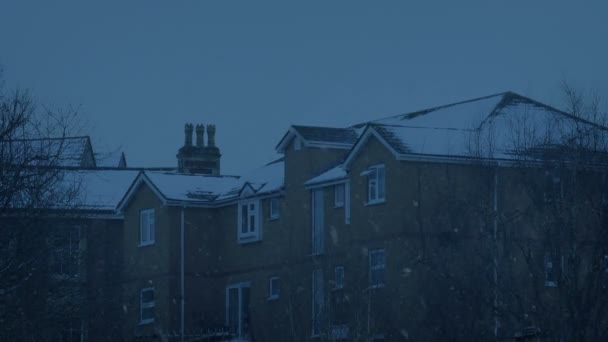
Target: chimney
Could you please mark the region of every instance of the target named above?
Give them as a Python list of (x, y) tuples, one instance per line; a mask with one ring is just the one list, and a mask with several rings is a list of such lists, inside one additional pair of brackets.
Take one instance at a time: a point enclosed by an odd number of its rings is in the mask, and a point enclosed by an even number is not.
[(197, 124), (196, 127), (196, 147), (201, 148), (205, 146), (204, 142), (204, 138), (205, 126), (202, 124)]
[(215, 147), (215, 137), (216, 129), (215, 125), (207, 125), (208, 139), (208, 146), (211, 147)]
[(185, 125), (185, 147), (191, 147), (192, 145), (192, 141), (193, 125), (190, 123)]

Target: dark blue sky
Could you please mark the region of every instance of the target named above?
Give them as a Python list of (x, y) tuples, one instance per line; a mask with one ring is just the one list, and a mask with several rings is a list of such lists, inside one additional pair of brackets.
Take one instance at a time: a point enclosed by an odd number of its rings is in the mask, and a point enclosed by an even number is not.
[(223, 172), (238, 173), (272, 160), (275, 145), (291, 124), (345, 126), (357, 122), (509, 90), (555, 105), (560, 105), (559, 83), (563, 78), (582, 90), (596, 89), (608, 100), (608, 1), (426, 1), (421, 5), (410, 1), (178, 1), (47, 1), (5, 0), (0, 3), (0, 59), (8, 84), (31, 88), (41, 101), (57, 105), (80, 105), (82, 117), (97, 148), (109, 150), (122, 147), (131, 166), (174, 166), (177, 149), (183, 144), (183, 126), (185, 122), (217, 124), (217, 142), (223, 153)]

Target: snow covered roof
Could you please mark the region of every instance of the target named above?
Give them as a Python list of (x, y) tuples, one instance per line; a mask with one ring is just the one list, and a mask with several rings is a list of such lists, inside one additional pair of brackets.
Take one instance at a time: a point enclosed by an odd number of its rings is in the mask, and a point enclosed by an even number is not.
[(341, 180), (347, 178), (347, 171), (343, 168), (343, 164), (341, 164), (333, 167), (317, 176), (312, 178), (305, 182), (305, 186), (310, 186), (318, 184), (333, 182)]
[(0, 142), (0, 147), (3, 157), (7, 155), (9, 150), (19, 158), (6, 161), (15, 164), (26, 164), (32, 166), (38, 166), (43, 165), (57, 167), (94, 167), (96, 166), (91, 144), (88, 136), (83, 136), (79, 137), (48, 138), (42, 139), (23, 139)]
[(197, 174), (188, 174), (173, 172), (151, 171), (142, 171), (130, 187), (128, 191), (120, 202), (118, 209), (123, 210), (139, 186), (145, 182), (164, 203), (184, 203), (208, 205), (217, 205), (240, 197), (242, 190), (246, 187), (252, 188), (253, 197), (280, 191), (284, 185), (284, 162), (282, 158), (240, 177), (236, 176), (217, 176)]
[(135, 179), (139, 172), (134, 170), (82, 170), (78, 171), (67, 171), (65, 179), (69, 181), (76, 182), (80, 189), (74, 204), (78, 209), (99, 210), (114, 210), (127, 191), (129, 187)]
[(243, 189), (247, 186), (250, 186), (255, 195), (261, 195), (279, 191), (283, 189), (284, 185), (284, 159), (282, 158), (245, 174), (244, 176), (240, 177), (233, 187), (223, 192), (218, 198), (220, 200), (238, 197)]
[(216, 176), (197, 174), (184, 174), (172, 172), (146, 171), (141, 172), (151, 183), (164, 199), (171, 201), (211, 202), (235, 183), (237, 177), (227, 176)]
[[(588, 131), (608, 136), (608, 129), (592, 123), (526, 97), (510, 92), (499, 94), (382, 119), (354, 126), (358, 128), (366, 127), (366, 133), (362, 135), (356, 145), (363, 144), (369, 136), (374, 135), (397, 155), (426, 155), (469, 158), (474, 157), (509, 159), (519, 157), (531, 149), (562, 144), (570, 139), (588, 136)], [(355, 145), (344, 163), (347, 167), (358, 151)]]

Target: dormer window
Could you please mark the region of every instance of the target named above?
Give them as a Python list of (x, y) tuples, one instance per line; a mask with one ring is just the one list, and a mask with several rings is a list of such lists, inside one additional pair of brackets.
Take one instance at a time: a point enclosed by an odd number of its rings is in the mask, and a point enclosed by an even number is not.
[(251, 200), (239, 203), (238, 208), (238, 232), (237, 234), (239, 243), (246, 243), (261, 240), (261, 231), (260, 208), (260, 204), (259, 200)]

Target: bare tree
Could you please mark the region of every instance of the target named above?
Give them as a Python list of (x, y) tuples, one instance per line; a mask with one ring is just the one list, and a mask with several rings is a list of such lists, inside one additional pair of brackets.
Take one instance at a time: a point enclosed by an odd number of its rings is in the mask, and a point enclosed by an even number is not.
[(66, 241), (65, 217), (75, 205), (80, 187), (77, 179), (66, 172), (65, 162), (72, 152), (67, 138), (76, 127), (76, 110), (54, 110), (37, 104), (28, 90), (7, 90), (0, 82), (0, 327), (0, 339), (5, 340), (33, 339), (37, 336), (45, 336), (52, 323), (44, 325), (48, 318), (57, 315), (65, 315), (67, 303), (76, 299), (71, 286), (66, 287), (65, 283), (55, 282), (48, 276), (55, 272), (56, 265), (64, 265), (62, 281), (78, 273), (75, 269), (66, 271), (67, 263), (79, 264), (79, 249), (74, 245), (70, 251), (65, 251), (65, 247), (57, 244)]

